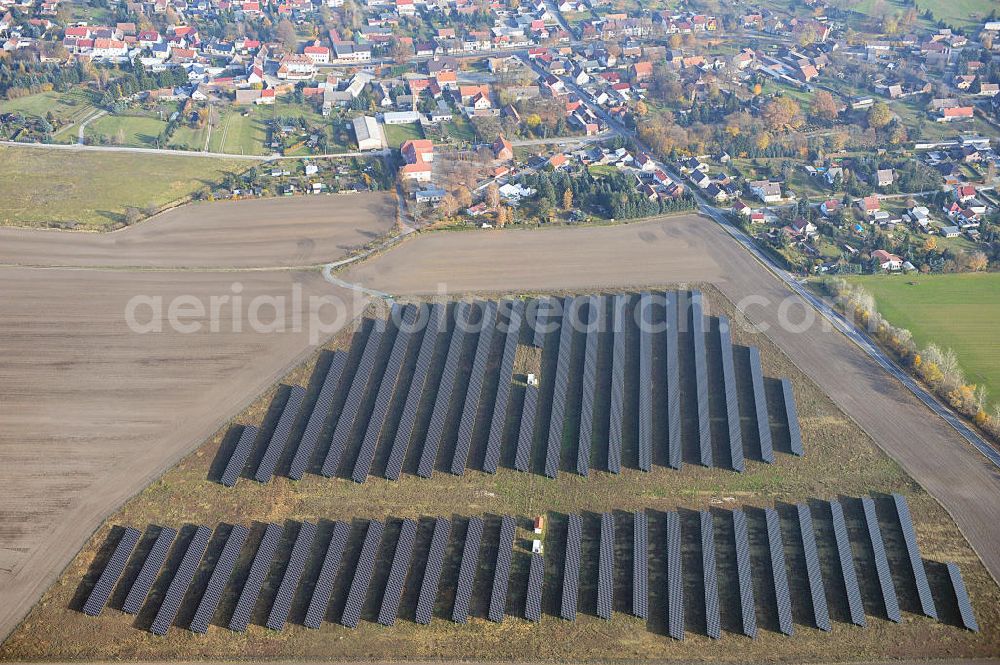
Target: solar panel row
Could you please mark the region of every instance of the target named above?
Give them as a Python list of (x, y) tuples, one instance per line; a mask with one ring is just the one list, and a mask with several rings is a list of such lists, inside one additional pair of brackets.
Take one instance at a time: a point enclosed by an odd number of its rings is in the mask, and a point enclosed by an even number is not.
[(567, 534), (560, 612), (562, 618), (568, 620), (575, 620), (577, 611), (579, 592), (579, 579), (581, 559), (582, 524), (580, 515), (571, 513), (568, 517)]
[(749, 350), (750, 365), (755, 411), (755, 422), (762, 461), (773, 464), (774, 458), (772, 436), (770, 427), (761, 360), (759, 350), (752, 346)]
[(501, 450), (512, 386), (514, 365), (520, 333), (523, 313), (523, 301), (517, 300), (509, 304), (508, 330), (505, 334), (503, 352), (497, 382), (497, 386), (483, 467), (484, 472), (495, 473), (499, 465), (501, 454)]
[(205, 634), (215, 614), (222, 596), (234, 569), (241, 550), (249, 534), (248, 529), (241, 525), (234, 525), (231, 529), (219, 558), (214, 567), (205, 590), (200, 600), (194, 616), (189, 626), (190, 631), (200, 634)]
[(163, 527), (159, 533), (144, 561), (137, 576), (133, 582), (122, 607), (124, 613), (133, 615), (138, 613), (154, 583), (165, 560), (172, 544), (177, 535), (177, 531), (169, 527)]
[(493, 582), (488, 613), (488, 620), (499, 623), (503, 621), (506, 603), (516, 526), (515, 518), (511, 516), (502, 516), (499, 541)]
[(590, 314), (590, 320), (586, 331), (584, 364), (577, 454), (577, 473), (586, 477), (589, 473), (593, 428), (594, 406), (596, 398), (598, 353), (599, 347), (599, 334), (604, 308), (604, 298), (593, 295), (588, 297), (588, 307)]
[(519, 471), (527, 472), (529, 468), (531, 451), (534, 438), (536, 416), (538, 397), (538, 388), (533, 385), (528, 385), (525, 390), (524, 399), (515, 454), (514, 468)]
[(302, 522), (297, 535), (277, 593), (272, 605), (266, 624), (268, 628), (278, 631), (282, 630), (288, 618), (293, 598), (299, 586), (316, 534), (316, 525), (309, 522)]
[(335, 523), (331, 539), (326, 550), (323, 561), (307, 610), (304, 625), (309, 628), (318, 629), (321, 625), (327, 613), (335, 582), (347, 544), (350, 530), (349, 523), (339, 521)]
[(412, 329), (421, 309), (413, 305), (408, 305), (403, 310), (400, 328), (393, 343), (388, 362), (384, 371), (373, 408), (364, 434), (364, 438), (352, 472), (352, 481), (359, 483), (364, 482), (369, 474), (386, 421), (390, 405), (393, 399), (412, 336)]
[(830, 501), (830, 506), (835, 539), (838, 551), (838, 559), (845, 586), (845, 591), (852, 623), (862, 627), (866, 626), (866, 621), (862, 599), (853, 558), (853, 555), (841, 504), (837, 501)]
[(531, 557), (529, 569), (524, 615), (525, 619), (529, 621), (536, 622), (540, 620), (541, 616), (541, 605), (544, 580), (544, 560), (541, 554), (533, 553)]
[(386, 479), (395, 480), (399, 478), (415, 424), (421, 399), (429, 380), (429, 375), (439, 336), (440, 326), (443, 320), (445, 309), (443, 304), (437, 303), (432, 306), (424, 333), (404, 406), (390, 452), (385, 474)]
[(335, 352), (333, 356), (325, 378), (290, 466), (288, 477), (299, 481), (305, 472), (310, 461), (318, 445), (320, 435), (330, 411), (345, 368), (348, 355), (346, 352)]
[(389, 574), (379, 612), (378, 621), (381, 625), (392, 626), (395, 622), (397, 617), (406, 577), (410, 565), (417, 529), (417, 523), (410, 519), (405, 519), (402, 523), (399, 537), (397, 541)]
[(962, 623), (965, 628), (973, 632), (979, 632), (979, 627), (975, 617), (969, 596), (960, 571), (956, 564), (950, 562), (946, 564), (953, 592), (954, 592)]
[(667, 292), (666, 301), (666, 372), (665, 390), (667, 405), (668, 445), (668, 464), (671, 468), (680, 469), (682, 464), (680, 390), (679, 343), (679, 320), (677, 291)]
[(253, 446), (258, 434), (258, 429), (253, 426), (247, 425), (244, 426), (237, 444), (233, 451), (222, 475), (220, 482), (227, 487), (233, 487), (236, 483), (239, 477), (246, 465), (253, 448)]
[(786, 419), (789, 433), (790, 447), (791, 453), (800, 457), (804, 454), (800, 428), (794, 396), (790, 380), (782, 377), (781, 381)]
[(650, 471), (652, 467), (652, 430), (653, 418), (652, 387), (653, 378), (652, 373), (652, 318), (653, 314), (652, 299), (650, 292), (643, 292), (640, 297), (639, 336), (638, 427), (638, 466), (641, 471)]
[(341, 620), (341, 624), (349, 628), (355, 628), (359, 623), (363, 607), (374, 572), (377, 554), (381, 541), (384, 529), (383, 522), (373, 520), (369, 522), (365, 537), (349, 590)]
[(690, 302), (696, 385), (697, 403), (699, 458), (702, 465), (708, 467), (713, 466), (713, 457), (710, 422), (708, 386), (708, 373), (706, 351), (702, 295), (699, 291), (690, 292)]
[(438, 592), (445, 554), (451, 530), (451, 523), (446, 518), (436, 518), (430, 547), (419, 594), (415, 615), (415, 622), (425, 625), (430, 623)]
[(466, 623), (468, 618), (479, 555), (484, 525), (482, 519), (478, 517), (469, 518), (463, 549), (452, 615), (452, 620), (456, 623)]
[(432, 476), (437, 455), (443, 439), (447, 416), (452, 402), (454, 389), (468, 327), (471, 304), (461, 301), (456, 308), (456, 325), (451, 338), (445, 363), (434, 404), (430, 421), (418, 467), (418, 475), (425, 478)]
[(612, 513), (606, 512), (601, 515), (598, 567), (598, 580), (597, 613), (598, 617), (608, 620), (611, 618), (613, 603), (614, 562), (614, 518)]
[(547, 326), (554, 307), (555, 299), (550, 297), (545, 297), (535, 301), (535, 314), (533, 322), (533, 347), (542, 348), (544, 341)]
[(633, 538), (632, 613), (637, 617), (644, 619), (648, 617), (649, 576), (648, 567), (648, 516), (644, 511), (634, 512), (633, 527)]
[(782, 536), (780, 528), (780, 522), (777, 512), (772, 508), (765, 508), (765, 516), (773, 585), (775, 591), (779, 629), (783, 633), (787, 635), (793, 635), (792, 612)]
[(131, 527), (127, 527), (123, 530), (122, 534), (98, 579), (91, 591), (84, 605), (83, 611), (90, 616), (99, 616), (106, 605), (114, 588), (123, 572), (127, 562), (141, 537), (141, 532)]
[(704, 510), (699, 513), (700, 521), (700, 528), (706, 621), (706, 633), (710, 638), (717, 639), (721, 637), (721, 624), (716, 555), (713, 518), (710, 511)]
[(863, 497), (862, 502), (870, 543), (873, 550), (878, 578), (887, 617), (897, 623), (901, 621), (900, 611), (881, 532), (878, 522), (874, 503), (870, 497)]
[(808, 505), (799, 503), (796, 507), (807, 572), (807, 579), (812, 602), (815, 626), (820, 629), (826, 631), (831, 630), (831, 623), (826, 599), (825, 590), (816, 543), (812, 517)]
[(273, 477), (276, 466), (281, 455), (287, 445), (293, 425), (296, 420), (305, 397), (305, 390), (299, 386), (292, 386), (274, 431), (265, 449), (264, 454), (258, 466), (255, 477), (258, 482), (268, 482)]
[(553, 478), (558, 475), (559, 461), (565, 421), (565, 416), (573, 335), (573, 319), (576, 313), (574, 298), (568, 297), (564, 299), (563, 317), (560, 331), (557, 364), (547, 442), (544, 473), (548, 477)]
[(361, 404), (370, 382), (384, 334), (381, 326), (377, 322), (371, 329), (354, 376), (351, 381), (347, 397), (339, 415), (329, 448), (321, 470), (322, 476), (331, 477), (337, 473), (347, 446), (348, 441), (359, 415)]
[(673, 639), (684, 640), (684, 605), (681, 548), (681, 535), (679, 515), (675, 512), (668, 512), (665, 517), (666, 533), (667, 573), (667, 587), (668, 633)]
[(893, 493), (893, 498), (901, 528), (904, 536), (904, 540), (921, 607), (921, 611), (925, 615), (936, 619), (938, 615), (928, 582), (924, 565), (916, 538), (911, 516), (906, 498), (898, 493)]
[(270, 569), (275, 553), (284, 529), (278, 524), (268, 524), (263, 537), (251, 564), (250, 571), (242, 589), (232, 616), (229, 623), (229, 629), (238, 632), (245, 631), (250, 622), (251, 616), (266, 577)]
[(733, 348), (731, 339), (729, 319), (720, 315), (718, 322), (722, 365), (728, 429), (728, 438), (730, 453), (730, 467), (737, 472), (743, 472), (745, 468), (742, 437)]
[(467, 465), (472, 442), (473, 433), (482, 398), (487, 367), (490, 356), (497, 315), (497, 303), (491, 301), (484, 306), (472, 369), (466, 389), (454, 454), (451, 465), (451, 474), (462, 476)]
[(613, 473), (620, 473), (622, 461), (624, 398), (625, 386), (626, 344), (626, 329), (628, 297), (623, 294), (617, 294), (614, 301), (611, 394), (608, 446), (608, 470)]
[(738, 578), (739, 582), (739, 595), (742, 623), (742, 633), (748, 637), (755, 638), (757, 633), (757, 625), (752, 577), (747, 524), (745, 514), (738, 509), (732, 512)]
[(182, 601), (192, 581), (207, 548), (212, 533), (210, 529), (204, 526), (198, 526), (186, 549), (179, 566), (170, 582), (163, 600), (151, 625), (150, 630), (154, 635), (165, 635), (176, 619)]

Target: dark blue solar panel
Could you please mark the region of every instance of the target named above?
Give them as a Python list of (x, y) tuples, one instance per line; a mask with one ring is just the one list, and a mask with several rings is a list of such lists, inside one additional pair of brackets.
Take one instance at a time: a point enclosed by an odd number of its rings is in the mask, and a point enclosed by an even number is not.
[(412, 554), (417, 530), (416, 522), (407, 518), (402, 524), (399, 537), (396, 546), (378, 617), (378, 624), (390, 626), (395, 623)]
[(360, 555), (350, 587), (341, 620), (341, 624), (349, 628), (355, 628), (359, 623), (364, 604), (374, 572), (377, 554), (384, 530), (383, 522), (371, 521), (368, 526)]
[(866, 621), (862, 599), (855, 568), (851, 546), (841, 504), (835, 500), (830, 503), (835, 539), (838, 551), (838, 558), (845, 585), (845, 591), (852, 623), (862, 627), (866, 626)]
[(209, 579), (206, 589), (199, 603), (189, 628), (193, 632), (201, 634), (206, 633), (218, 607), (220, 601), (237, 562), (241, 550), (249, 532), (243, 525), (233, 525), (222, 551)]
[(287, 445), (291, 432), (292, 427), (296, 419), (305, 396), (305, 390), (299, 386), (292, 386), (278, 422), (258, 466), (255, 478), (258, 482), (267, 482), (273, 477), (275, 468), (280, 457)]
[(751, 376), (756, 417), (755, 419), (762, 462), (773, 463), (774, 459), (773, 445), (768, 412), (761, 360), (759, 350), (752, 346), (749, 350)]
[(780, 632), (791, 636), (794, 632), (792, 620), (791, 603), (785, 562), (784, 547), (780, 527), (780, 520), (773, 508), (765, 508), (765, 514), (773, 583), (775, 591)]
[(713, 518), (710, 511), (700, 511), (700, 524), (704, 593), (706, 616), (706, 634), (713, 639), (721, 638), (721, 623), (719, 601), (719, 596)]
[(784, 378), (781, 380), (783, 393), (783, 397), (790, 440), (790, 449), (793, 454), (799, 456), (803, 456), (803, 445), (801, 435), (801, 431), (794, 396), (790, 379)]
[(463, 475), (467, 464), (474, 430), (484, 388), (485, 376), (490, 356), (494, 334), (496, 328), (497, 302), (488, 302), (483, 308), (483, 314), (472, 368), (466, 390), (451, 467), (451, 473), (455, 475)]
[(568, 516), (567, 534), (561, 602), (560, 616), (567, 620), (575, 620), (577, 611), (579, 592), (579, 578), (581, 558), (582, 524), (580, 515), (572, 514)]
[(680, 470), (682, 463), (679, 350), (679, 341), (678, 336), (679, 328), (678, 295), (674, 290), (666, 294), (666, 389), (668, 438), (668, 465), (672, 468)]
[(831, 626), (820, 562), (817, 550), (812, 518), (809, 508), (806, 504), (797, 504), (797, 512), (807, 571), (807, 577), (814, 615), (815, 627), (825, 631), (831, 630)]
[(588, 299), (590, 315), (590, 321), (586, 330), (585, 353), (577, 457), (577, 472), (584, 476), (589, 474), (592, 441), (594, 405), (597, 398), (596, 389), (599, 342), (599, 335), (604, 308), (604, 298), (591, 295)]
[(236, 483), (239, 477), (246, 465), (253, 448), (258, 432), (258, 428), (248, 425), (244, 426), (237, 444), (227, 464), (220, 481), (225, 487), (233, 487)]
[(708, 376), (702, 295), (699, 291), (695, 291), (690, 294), (691, 312), (697, 399), (697, 413), (699, 425), (699, 455), (701, 464), (708, 467), (713, 465), (713, 456), (709, 409)]
[(448, 519), (438, 517), (435, 522), (429, 553), (419, 594), (415, 617), (415, 621), (420, 624), (426, 625), (430, 623), (438, 593), (444, 558), (450, 534), (451, 525)]
[(532, 322), (533, 330), (533, 347), (542, 348), (544, 341), (547, 326), (550, 322), (555, 305), (555, 299), (550, 297), (544, 297), (534, 302), (534, 311), (535, 315)]
[(84, 605), (83, 612), (91, 616), (99, 616), (106, 604), (125, 567), (128, 560), (139, 541), (141, 537), (141, 532), (131, 527), (126, 527), (123, 533)]
[(740, 509), (732, 512), (733, 520), (734, 534), (739, 590), (740, 604), (743, 634), (754, 639), (757, 633), (757, 626), (752, 578), (747, 524), (745, 515)]
[(515, 519), (511, 516), (502, 517), (499, 541), (488, 615), (489, 620), (498, 623), (503, 621), (506, 603), (516, 524)]
[(242, 589), (234, 611), (229, 623), (229, 629), (238, 632), (245, 631), (250, 621), (253, 610), (270, 569), (274, 556), (282, 535), (283, 529), (279, 524), (269, 524), (255, 555), (246, 581)]
[(739, 472), (743, 472), (745, 467), (738, 397), (736, 381), (735, 368), (729, 321), (726, 317), (720, 316), (718, 321), (723, 374), (726, 405), (731, 468)]
[(979, 632), (979, 628), (968, 593), (958, 566), (954, 563), (948, 562), (947, 567), (949, 577), (959, 610), (962, 623), (965, 628), (973, 632)]
[(928, 582), (924, 565), (916, 538), (911, 516), (906, 498), (898, 493), (894, 493), (893, 497), (904, 538), (905, 543), (921, 606), (922, 614), (937, 619), (937, 611)]
[(527, 472), (529, 468), (531, 451), (534, 438), (535, 425), (538, 396), (538, 390), (536, 386), (530, 385), (526, 387), (515, 456), (514, 468), (519, 471)]
[(153, 585), (166, 558), (172, 544), (177, 535), (176, 529), (168, 527), (163, 527), (158, 535), (129, 591), (121, 610), (127, 614), (137, 614), (142, 606)]
[(652, 467), (652, 430), (653, 418), (652, 387), (653, 382), (652, 367), (652, 307), (653, 301), (650, 293), (644, 291), (640, 297), (639, 345), (638, 418), (638, 466), (641, 471), (650, 471)]
[(557, 364), (547, 442), (544, 474), (552, 479), (558, 475), (560, 454), (565, 422), (565, 416), (573, 334), (573, 321), (577, 310), (574, 299), (567, 296), (563, 304), (563, 317), (560, 331)]
[(293, 547), (266, 624), (268, 628), (279, 631), (283, 629), (288, 617), (293, 599), (302, 577), (316, 534), (316, 525), (308, 522), (302, 522)]
[(502, 443), (513, 380), (513, 372), (521, 326), (523, 307), (523, 302), (519, 300), (509, 304), (509, 324), (504, 340), (504, 347), (497, 382), (497, 386), (483, 467), (486, 473), (496, 473), (500, 460)]
[(483, 520), (477, 516), (469, 519), (462, 555), (452, 615), (452, 620), (457, 623), (466, 623), (468, 618), (471, 599), (476, 573), (483, 531)]
[(349, 537), (350, 527), (346, 522), (336, 522), (309, 604), (304, 622), (305, 627), (316, 629), (320, 627), (327, 613), (335, 582)]
[(649, 594), (648, 575), (648, 517), (644, 511), (634, 513), (633, 544), (632, 607), (634, 616), (644, 619), (648, 617), (648, 598)]
[(156, 635), (165, 635), (175, 620), (182, 601), (196, 573), (207, 548), (212, 533), (210, 529), (203, 526), (199, 526), (188, 545), (181, 562), (169, 585), (161, 605), (151, 625), (150, 631)]
[(613, 603), (614, 564), (614, 518), (612, 513), (602, 513), (601, 518), (601, 523), (598, 566), (598, 580), (597, 613), (598, 617), (608, 620), (611, 618)]
[(330, 411), (345, 368), (348, 355), (346, 352), (335, 352), (322, 386), (291, 464), (288, 475), (291, 479), (298, 480), (303, 476), (318, 444), (320, 435)]
[(527, 586), (527, 590), (524, 614), (525, 619), (529, 621), (536, 622), (540, 620), (541, 616), (541, 609), (542, 595), (544, 580), (544, 560), (541, 554), (533, 553), (531, 557)]
[(611, 392), (608, 447), (608, 470), (616, 474), (621, 472), (623, 437), (623, 424), (626, 354), (626, 334), (628, 297), (622, 293), (615, 296), (613, 308), (613, 336)]
[(684, 603), (681, 546), (681, 533), (679, 515), (675, 512), (668, 512), (665, 517), (666, 521), (667, 584), (668, 633), (673, 639), (684, 640)]
[(874, 503), (870, 497), (863, 497), (862, 502), (869, 538), (874, 554), (879, 583), (887, 616), (891, 621), (900, 622), (901, 618), (897, 595), (895, 590), (880, 528), (878, 522)]

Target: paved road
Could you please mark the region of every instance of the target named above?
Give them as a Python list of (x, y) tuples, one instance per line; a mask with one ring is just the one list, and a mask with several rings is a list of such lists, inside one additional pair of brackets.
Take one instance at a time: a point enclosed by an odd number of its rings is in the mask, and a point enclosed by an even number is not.
[(107, 111), (99, 110), (94, 113), (81, 122), (78, 129), (77, 136), (78, 145), (85, 145), (85, 129), (89, 123), (100, 118), (107, 114)]

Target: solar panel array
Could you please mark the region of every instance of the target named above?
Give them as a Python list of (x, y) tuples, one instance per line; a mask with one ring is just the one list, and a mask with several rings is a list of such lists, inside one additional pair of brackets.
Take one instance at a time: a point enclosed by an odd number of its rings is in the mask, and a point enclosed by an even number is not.
[(694, 290), (690, 295), (690, 305), (692, 320), (692, 334), (693, 340), (697, 403), (699, 455), (700, 463), (704, 466), (712, 466), (713, 460), (712, 441), (710, 423), (708, 384), (708, 373), (706, 351), (702, 294)]
[(288, 474), (289, 478), (296, 480), (301, 479), (318, 445), (320, 436), (327, 417), (330, 411), (345, 368), (348, 354), (344, 352), (336, 352), (334, 354), (316, 401), (311, 412), (304, 431), (292, 460)]
[(489, 620), (498, 623), (503, 621), (505, 609), (513, 551), (516, 523), (513, 516), (502, 516), (500, 534), (493, 582), (488, 613)]
[(471, 374), (467, 386), (451, 468), (451, 474), (462, 476), (467, 464), (472, 442), (473, 433), (483, 394), (486, 372), (492, 346), (493, 335), (496, 328), (497, 306), (496, 302), (489, 302), (484, 306)]
[(287, 445), (293, 425), (296, 420), (305, 397), (305, 390), (299, 386), (293, 386), (283, 407), (282, 412), (256, 471), (255, 478), (258, 482), (268, 482), (273, 477), (276, 466), (281, 455)]
[(122, 535), (107, 562), (84, 604), (83, 612), (91, 616), (99, 616), (106, 605), (112, 592), (123, 572), (127, 562), (141, 537), (141, 532), (131, 527), (127, 527), (123, 531)]
[(532, 344), (537, 348), (542, 348), (544, 342), (545, 332), (544, 330), (548, 324), (551, 311), (554, 307), (555, 299), (550, 297), (544, 297), (536, 301)]
[(652, 387), (653, 382), (652, 367), (652, 302), (651, 293), (643, 292), (640, 297), (639, 337), (638, 426), (638, 466), (641, 471), (650, 471), (652, 467), (652, 442), (653, 410)]
[(745, 514), (739, 510), (734, 510), (732, 514), (738, 579), (739, 583), (739, 594), (743, 634), (754, 639), (757, 633), (757, 625), (752, 577), (747, 524)]
[(831, 630), (831, 624), (815, 537), (812, 516), (808, 505), (799, 503), (796, 507), (806, 565), (809, 589), (812, 602), (815, 626), (820, 629), (826, 631)]
[(911, 516), (906, 498), (898, 493), (893, 493), (893, 498), (903, 535), (906, 549), (919, 598), (922, 614), (937, 619), (937, 611), (928, 582), (924, 565), (916, 538)]
[(878, 522), (874, 503), (870, 497), (863, 497), (862, 502), (870, 543), (873, 550), (879, 584), (881, 591), (885, 610), (888, 618), (897, 623), (901, 621), (901, 615), (881, 532)]
[(482, 519), (478, 517), (469, 518), (463, 549), (452, 615), (452, 620), (456, 623), (466, 623), (468, 618), (476, 572), (484, 525)]
[(558, 475), (560, 453), (563, 435), (569, 376), (573, 335), (572, 321), (576, 311), (574, 299), (567, 297), (564, 301), (563, 318), (560, 331), (556, 375), (554, 384), (545, 460), (544, 474), (552, 479)]
[(789, 435), (790, 447), (791, 453), (800, 457), (804, 454), (800, 428), (794, 396), (790, 380), (782, 377), (781, 382), (783, 394), (783, 398)]
[(723, 316), (719, 316), (718, 323), (726, 407), (731, 469), (742, 473), (745, 469), (742, 435), (735, 369), (733, 346), (731, 339), (729, 320)]
[(395, 480), (399, 478), (416, 421), (421, 398), (429, 381), (429, 373), (439, 337), (440, 325), (443, 321), (445, 310), (444, 305), (437, 303), (432, 306), (422, 340), (403, 410), (390, 452), (385, 475), (386, 479)]
[(593, 429), (594, 405), (597, 398), (597, 368), (599, 344), (599, 333), (603, 316), (604, 298), (592, 295), (588, 299), (590, 319), (586, 332), (584, 365), (577, 456), (577, 473), (585, 477), (589, 474)]
[(222, 551), (214, 567), (205, 590), (201, 598), (189, 628), (193, 632), (200, 634), (205, 634), (215, 614), (223, 594), (235, 567), (241, 550), (249, 534), (248, 529), (241, 525), (234, 525), (230, 531)]
[(220, 481), (225, 487), (233, 487), (236, 483), (239, 477), (246, 465), (253, 448), (254, 443), (258, 434), (258, 429), (253, 426), (248, 425), (244, 426), (237, 444), (226, 466)]
[(297, 535), (276, 596), (273, 602), (266, 624), (268, 628), (278, 631), (282, 630), (288, 618), (293, 598), (299, 586), (316, 534), (316, 525), (309, 522), (302, 522)]
[(623, 428), (626, 352), (626, 329), (628, 297), (623, 294), (617, 294), (614, 299), (612, 365), (610, 416), (608, 446), (608, 470), (613, 473), (620, 473), (622, 462)]
[(188, 544), (179, 566), (170, 582), (163, 600), (151, 625), (150, 630), (154, 635), (165, 635), (175, 620), (182, 601), (191, 583), (208, 546), (212, 531), (204, 526), (198, 526)]
[(791, 604), (783, 544), (778, 513), (772, 508), (765, 508), (765, 516), (772, 574), (772, 579), (775, 592), (780, 631), (787, 635), (793, 635), (793, 629)]
[(522, 300), (509, 303), (508, 329), (505, 335), (503, 351), (497, 382), (497, 386), (483, 467), (485, 473), (495, 473), (499, 465), (503, 438), (512, 387), (513, 373), (524, 308)]
[(413, 326), (420, 312), (418, 306), (408, 305), (403, 310), (400, 328), (394, 341), (388, 362), (384, 371), (373, 408), (364, 434), (364, 438), (352, 472), (352, 481), (359, 483), (364, 482), (369, 474), (386, 421), (389, 409), (409, 346)]
[(579, 581), (581, 558), (582, 524), (580, 514), (569, 514), (567, 525), (567, 536), (564, 565), (564, 571), (560, 611), (560, 616), (567, 620), (575, 620), (577, 611), (579, 592)]
[(665, 389), (667, 405), (668, 445), (668, 466), (675, 469), (680, 469), (682, 464), (682, 454), (680, 390), (679, 341), (679, 325), (678, 296), (677, 292), (667, 292), (666, 305), (666, 372)]
[(351, 526), (345, 522), (339, 521), (335, 523), (331, 539), (326, 550), (323, 561), (307, 610), (304, 625), (309, 628), (318, 629), (321, 625), (327, 613), (335, 582), (347, 544)]
[(705, 609), (706, 615), (706, 634), (713, 639), (721, 638), (721, 618), (720, 614), (718, 580), (713, 518), (710, 511), (700, 511), (700, 527)]
[(394, 554), (379, 613), (378, 622), (383, 625), (390, 626), (394, 624), (397, 617), (405, 580), (410, 565), (417, 529), (417, 523), (410, 519), (406, 519), (402, 523)]
[(419, 594), (415, 617), (417, 623), (426, 625), (430, 623), (438, 592), (445, 554), (451, 530), (451, 522), (445, 518), (436, 518), (431, 543)]
[(331, 477), (338, 472), (350, 435), (356, 423), (364, 396), (372, 379), (372, 374), (384, 334), (381, 326), (377, 322), (370, 332), (353, 378), (343, 407), (340, 412), (330, 445), (321, 470), (322, 476)]
[(542, 594), (544, 581), (544, 560), (542, 555), (537, 553), (532, 553), (530, 561), (524, 615), (526, 620), (534, 622), (540, 621), (541, 613)]
[(678, 640), (684, 640), (684, 606), (680, 519), (676, 512), (668, 512), (665, 517), (666, 535), (667, 570), (667, 608), (668, 612), (667, 623), (669, 636)]
[(613, 605), (614, 559), (614, 518), (612, 513), (606, 512), (601, 515), (598, 569), (597, 615), (604, 619), (610, 619)]
[(137, 614), (142, 606), (153, 585), (166, 558), (172, 544), (177, 535), (177, 531), (169, 527), (163, 527), (160, 531), (128, 593), (121, 610), (127, 614)]
[(282, 535), (283, 529), (279, 524), (268, 524), (261, 542), (254, 556), (248, 576), (242, 589), (232, 616), (229, 623), (229, 629), (238, 632), (245, 631), (250, 622), (251, 616), (269, 570)]
[(537, 386), (528, 385), (525, 391), (521, 417), (515, 454), (514, 468), (519, 471), (525, 472), (529, 470), (531, 450), (534, 438), (536, 413), (539, 394)]
[(428, 478), (432, 476), (435, 462), (444, 434), (447, 416), (451, 405), (467, 330), (471, 305), (465, 302), (459, 302), (456, 308), (456, 325), (451, 338), (445, 363), (434, 404), (430, 422), (422, 450), (417, 473), (420, 477)]
[(360, 620), (363, 607), (374, 572), (376, 558), (384, 530), (383, 522), (374, 521), (369, 522), (359, 558), (349, 590), (341, 620), (341, 624), (349, 628), (355, 628)]
[(950, 562), (946, 564), (950, 582), (956, 599), (962, 624), (965, 628), (973, 632), (979, 632), (979, 627), (975, 617), (969, 596), (960, 571), (956, 564)]
[(842, 507), (838, 501), (830, 501), (830, 506), (835, 539), (838, 552), (838, 559), (845, 586), (845, 591), (852, 623), (863, 627), (867, 625), (851, 547)]
[(633, 527), (633, 538), (632, 613), (637, 617), (644, 619), (648, 617), (649, 574), (648, 567), (648, 517), (644, 511), (634, 512)]
[(756, 347), (751, 347), (749, 351), (750, 365), (755, 413), (755, 423), (757, 431), (761, 458), (766, 463), (771, 463), (775, 461), (768, 411), (761, 359), (759, 351)]

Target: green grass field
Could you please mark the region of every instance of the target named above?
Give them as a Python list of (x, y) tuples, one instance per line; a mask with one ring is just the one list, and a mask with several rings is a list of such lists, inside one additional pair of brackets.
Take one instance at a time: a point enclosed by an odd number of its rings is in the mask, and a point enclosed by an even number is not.
[(168, 155), (137, 155), (124, 153), (70, 152), (52, 149), (0, 147), (0, 225), (41, 226), (54, 222), (76, 222), (85, 227), (100, 229), (121, 221), (126, 207), (160, 207), (182, 199), (204, 186), (217, 182), (228, 172), (241, 172), (249, 166), (248, 162)]
[(1000, 319), (1000, 274), (959, 274), (916, 276), (872, 276), (856, 278), (876, 299), (879, 310), (888, 321), (911, 331), (917, 345), (921, 347), (931, 342), (954, 350), (969, 380), (987, 387), (994, 404), (1000, 401), (1000, 346), (996, 342)]
[(267, 137), (266, 122), (271, 116), (267, 107), (250, 108), (247, 116), (242, 115), (245, 109), (237, 107), (229, 107), (221, 115), (221, 119), (213, 129), (209, 147), (210, 151), (237, 154), (259, 155), (265, 154), (264, 143)]
[(10, 100), (0, 100), (0, 113), (19, 112), (29, 116), (46, 117), (51, 112), (59, 125), (54, 135), (56, 140), (75, 140), (76, 135), (72, 128), (88, 115), (95, 111), (92, 95), (83, 89), (76, 89), (62, 94), (54, 91), (35, 94)]
[(125, 115), (106, 115), (87, 125), (85, 133), (96, 145), (101, 137), (106, 138), (107, 142), (116, 145), (143, 147), (162, 147), (157, 145), (157, 139), (167, 125), (165, 121), (149, 116)]
[[(959, 28), (981, 28), (986, 18), (997, 5), (991, 0), (923, 0), (917, 3), (922, 18), (923, 12), (929, 9), (933, 14), (935, 20), (943, 20), (947, 23)], [(876, 0), (860, 0), (849, 7), (853, 10), (863, 14), (871, 14), (876, 5)], [(885, 4), (890, 13), (899, 14), (906, 10), (902, 0), (886, 0)]]
[(423, 132), (419, 124), (415, 123), (410, 124), (396, 125), (386, 125), (385, 130), (386, 140), (390, 147), (397, 148), (407, 140), (424, 138)]

